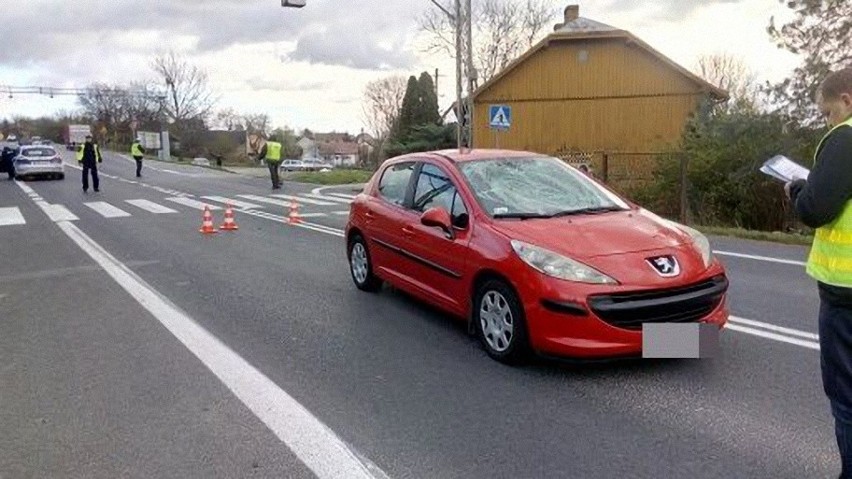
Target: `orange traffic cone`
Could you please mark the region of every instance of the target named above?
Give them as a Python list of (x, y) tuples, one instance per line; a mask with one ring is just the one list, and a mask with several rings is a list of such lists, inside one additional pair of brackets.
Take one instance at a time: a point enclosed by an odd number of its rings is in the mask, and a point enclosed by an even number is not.
[(299, 206), (297, 202), (293, 201), (290, 205), (289, 224), (293, 225), (302, 223), (302, 219), (298, 211)]
[(239, 228), (234, 219), (234, 215), (231, 204), (229, 202), (226, 209), (224, 222), (219, 229), (229, 231), (235, 231), (239, 229)]
[(213, 220), (212, 215), (209, 209), (209, 206), (205, 205), (203, 217), (203, 223), (201, 229), (198, 231), (203, 234), (207, 234), (218, 233), (213, 224)]

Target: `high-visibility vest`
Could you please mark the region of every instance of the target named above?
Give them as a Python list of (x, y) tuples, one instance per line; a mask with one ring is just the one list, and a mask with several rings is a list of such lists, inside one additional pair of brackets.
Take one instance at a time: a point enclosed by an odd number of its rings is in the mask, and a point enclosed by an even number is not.
[(143, 154), (141, 150), (141, 146), (139, 142), (134, 142), (131, 146), (131, 155), (135, 157), (139, 157), (143, 156)]
[(279, 162), (281, 159), (282, 145), (281, 143), (268, 141), (266, 144), (267, 148), (266, 160), (269, 162)]
[[(79, 144), (76, 154), (76, 158), (78, 162), (82, 162), (84, 155), (85, 143), (80, 145)], [(102, 156), (98, 145), (94, 143), (94, 149), (95, 155), (97, 162), (102, 162)]]
[[(812, 278), (827, 284), (843, 287), (852, 287), (852, 200), (848, 200), (840, 215), (830, 223), (819, 228), (815, 232), (815, 236), (806, 265), (806, 271)], [(836, 130), (843, 127), (852, 127), (852, 116), (850, 118), (831, 129), (821, 140), (816, 150), (815, 162), (827, 138)]]

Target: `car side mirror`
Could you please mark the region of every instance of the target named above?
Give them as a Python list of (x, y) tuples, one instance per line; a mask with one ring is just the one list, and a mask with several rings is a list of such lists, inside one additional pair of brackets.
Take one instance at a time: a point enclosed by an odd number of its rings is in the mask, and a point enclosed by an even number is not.
[(421, 217), (421, 223), (426, 226), (431, 227), (436, 227), (441, 228), (450, 239), (454, 238), (455, 236), (453, 229), (451, 216), (444, 208), (431, 208), (423, 213)]

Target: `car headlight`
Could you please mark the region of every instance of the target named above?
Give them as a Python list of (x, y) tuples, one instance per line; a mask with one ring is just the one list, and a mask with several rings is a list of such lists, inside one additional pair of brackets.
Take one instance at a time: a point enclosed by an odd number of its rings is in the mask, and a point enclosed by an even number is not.
[(560, 279), (578, 282), (596, 284), (617, 284), (616, 280), (588, 266), (546, 249), (516, 240), (512, 240), (511, 244), (517, 255), (526, 263), (541, 273)]

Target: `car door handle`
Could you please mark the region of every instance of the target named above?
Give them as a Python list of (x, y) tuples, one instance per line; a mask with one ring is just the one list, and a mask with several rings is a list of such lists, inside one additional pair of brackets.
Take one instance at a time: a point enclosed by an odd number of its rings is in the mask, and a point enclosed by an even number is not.
[(402, 230), (405, 235), (410, 236), (415, 234), (415, 230), (409, 227), (404, 227)]

